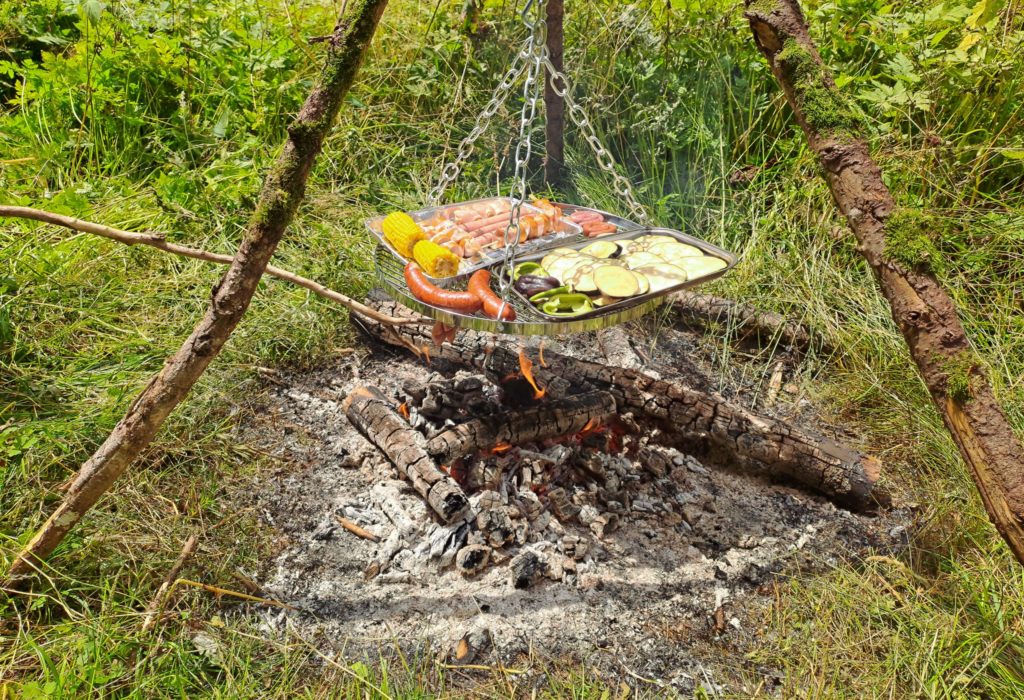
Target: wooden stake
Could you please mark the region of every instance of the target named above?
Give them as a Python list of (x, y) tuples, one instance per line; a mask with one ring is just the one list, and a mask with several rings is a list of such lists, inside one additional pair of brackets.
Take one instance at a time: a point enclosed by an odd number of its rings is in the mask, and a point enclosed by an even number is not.
[(368, 48), (388, 0), (356, 0), (335, 27), (331, 40), (325, 44), (327, 53), (325, 64), (302, 108), (289, 128), (284, 148), (265, 178), (263, 188), (246, 232), (227, 272), (214, 288), (206, 314), (183, 345), (144, 389), (112, 432), (82, 468), (63, 501), (15, 559), (8, 574), (13, 585), (24, 585), (41, 561), (51, 553), (71, 529), (149, 445), (170, 413), (175, 409), (217, 355), (245, 313), (270, 258), (303, 200), (307, 178)]
[[(545, 112), (545, 154), (544, 163), (546, 184), (550, 187), (559, 187), (562, 183), (564, 172), (564, 119), (565, 99), (556, 93), (549, 77), (545, 82), (544, 98)], [(546, 42), (551, 62), (560, 73), (564, 70), (564, 34), (563, 27), (564, 9), (563, 0), (548, 0), (546, 11), (547, 37)]]
[[(1024, 448), (996, 400), (987, 377), (958, 318), (956, 307), (926, 264), (908, 265), (897, 250), (892, 255), (887, 248), (897, 206), (869, 149), (862, 129), (810, 38), (806, 22), (797, 0), (746, 0), (746, 13), (756, 44), (766, 58), (819, 162), (839, 210), (844, 214), (859, 244), (857, 249), (870, 266), (935, 405), (969, 467), (990, 518), (1020, 563), (1024, 563)], [(901, 233), (925, 238), (929, 235), (920, 221), (912, 231)]]

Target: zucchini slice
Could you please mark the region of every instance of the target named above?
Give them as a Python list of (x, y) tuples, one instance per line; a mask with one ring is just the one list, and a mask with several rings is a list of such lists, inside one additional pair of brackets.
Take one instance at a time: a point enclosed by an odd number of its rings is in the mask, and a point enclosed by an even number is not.
[(620, 298), (626, 298), (634, 296), (640, 292), (640, 283), (636, 276), (628, 270), (619, 267), (608, 265), (602, 265), (593, 270), (593, 278), (596, 289), (606, 296)]
[(638, 295), (647, 294), (650, 290), (650, 283), (647, 277), (642, 273), (635, 271), (630, 271), (637, 279), (639, 287)]
[(598, 241), (588, 245), (580, 250), (581, 253), (590, 255), (596, 258), (612, 258), (617, 256), (620, 251), (618, 244), (610, 241)]
[(687, 272), (677, 266), (666, 263), (655, 265), (650, 265), (639, 268), (633, 271), (643, 274), (647, 279), (649, 283), (649, 291), (653, 293), (661, 291), (665, 289), (685, 282), (688, 278)]
[(660, 243), (651, 246), (648, 250), (670, 261), (688, 257), (699, 257), (704, 254), (701, 250), (693, 246), (672, 240), (668, 242)]
[(706, 276), (727, 267), (726, 261), (713, 256), (703, 256), (698, 258), (694, 257), (676, 261), (676, 264), (687, 272), (688, 279), (694, 279)]
[(650, 252), (631, 253), (625, 257), (626, 263), (630, 269), (638, 269), (636, 268), (652, 265), (665, 264), (667, 261), (662, 257)]

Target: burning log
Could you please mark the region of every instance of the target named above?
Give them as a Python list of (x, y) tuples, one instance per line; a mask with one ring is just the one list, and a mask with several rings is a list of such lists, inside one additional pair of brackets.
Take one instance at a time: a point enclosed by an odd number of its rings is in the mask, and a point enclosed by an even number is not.
[(616, 405), (613, 396), (606, 392), (590, 392), (585, 394), (556, 399), (524, 409), (474, 419), (444, 431), (427, 442), (426, 449), (438, 462), (447, 464), (478, 450), (486, 450), (501, 445), (518, 445), (578, 433), (588, 426), (603, 423), (616, 414)]
[(426, 439), (397, 412), (388, 399), (373, 387), (359, 387), (345, 399), (343, 406), (349, 419), (365, 437), (376, 445), (411, 483), (416, 490), (442, 518), (447, 524), (465, 517), (469, 511), (469, 501), (462, 489), (452, 478), (439, 470), (426, 448)]
[[(538, 380), (546, 386), (558, 381), (591, 387), (595, 391), (611, 394), (620, 412), (630, 412), (660, 428), (667, 440), (710, 448), (720, 460), (770, 476), (792, 480), (843, 505), (864, 511), (887, 499), (883, 491), (876, 486), (880, 473), (880, 463), (874, 458), (771, 417), (758, 414), (711, 391), (701, 391), (682, 384), (657, 379), (641, 371), (614, 367), (545, 351), (547, 369), (534, 369)], [(475, 367), (499, 378), (519, 371), (519, 351), (494, 340), (492, 336), (464, 330), (454, 343), (447, 343), (434, 350), (435, 357)], [(426, 330), (412, 326), (393, 328), (367, 321), (364, 326), (381, 340), (390, 344), (412, 343), (418, 346), (430, 341)], [(393, 315), (411, 314), (392, 301), (371, 298), (368, 304)], [(389, 334), (401, 336), (400, 342)]]

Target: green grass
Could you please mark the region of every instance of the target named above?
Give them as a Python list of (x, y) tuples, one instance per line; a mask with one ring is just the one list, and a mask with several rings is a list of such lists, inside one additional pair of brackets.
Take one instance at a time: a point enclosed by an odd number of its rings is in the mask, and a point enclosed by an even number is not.
[[(783, 669), (785, 697), (1024, 697), (1023, 576), (991, 526), (871, 277), (733, 3), (706, 0), (671, 5), (602, 2), (569, 7), (568, 59), (585, 105), (661, 224), (683, 227), (741, 254), (742, 264), (713, 290), (791, 315), (820, 332), (837, 351), (805, 359), (796, 380), (830, 418), (852, 428), (864, 448), (885, 461), (886, 477), (902, 501), (917, 503), (917, 529), (905, 557), (838, 564), (822, 575), (799, 574), (781, 582), (753, 660)], [(141, 614), (188, 535), (201, 534), (200, 550), (182, 575), (230, 589), (274, 549), (273, 534), (226, 501), (231, 485), (272, 465), (230, 434), (258, 384), (256, 366), (308, 364), (354, 341), (344, 310), (269, 278), (227, 348), (144, 456), (59, 549), (37, 594), (0, 600), (0, 697), (148, 696), (211, 697), (459, 697), (472, 687), (489, 696), (618, 697), (618, 682), (547, 659), (526, 659), (522, 669), (460, 672), (382, 648), (381, 659), (323, 659), (305, 639), (268, 637), (232, 610), (239, 604), (192, 589), (176, 591), (172, 619), (144, 635)], [(290, 0), (155, 4), (126, 0), (103, 9), (37, 0), (0, 11), (0, 201), (40, 206), (132, 230), (160, 230), (178, 242), (231, 253), (290, 115), (304, 97), (318, 49), (304, 38), (328, 33), (336, 7)], [(964, 3), (846, 1), (806, 4), (813, 34), (870, 137), (900, 205), (929, 213), (928, 257), (955, 299), (979, 360), (1018, 430), (1024, 423), (1024, 329), (1020, 293), (1024, 272), (1023, 13), (1018, 3)], [(221, 270), (202, 263), (25, 223), (0, 222), (0, 565), (4, 565), (60, 498), (59, 487), (104, 438), (141, 387), (199, 318)], [(434, 7), (396, 0), (385, 16), (376, 46), (314, 171), (308, 198), (274, 262), (354, 296), (366, 291), (371, 247), (359, 223), (369, 213), (421, 203), (441, 160), (468, 131), (519, 31), (510, 5), (488, 3), (482, 37), (461, 37), (455, 8), (442, 7), (426, 34)], [(452, 197), (477, 197), (508, 181), (511, 107), (482, 141)], [(616, 199), (578, 140), (570, 138), (573, 182), (565, 196), (617, 210)], [(218, 659), (203, 655), (192, 640), (199, 631), (217, 640)], [(729, 174), (746, 165), (756, 173), (745, 187), (730, 186)], [(725, 665), (717, 671), (752, 692), (758, 685)], [(725, 328), (720, 362), (732, 355)]]

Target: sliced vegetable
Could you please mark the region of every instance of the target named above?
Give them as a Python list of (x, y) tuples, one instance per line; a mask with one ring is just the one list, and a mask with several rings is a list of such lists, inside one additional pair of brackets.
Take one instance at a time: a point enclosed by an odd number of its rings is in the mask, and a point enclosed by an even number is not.
[(637, 271), (631, 271), (632, 273), (637, 279), (639, 287), (639, 291), (638, 294), (647, 294), (650, 290), (650, 283), (647, 277), (643, 274)]
[(678, 261), (678, 266), (685, 270), (688, 275), (688, 279), (694, 279), (708, 275), (727, 267), (726, 261), (716, 257), (710, 256), (703, 256), (698, 258), (694, 257)]
[(647, 279), (649, 283), (649, 291), (653, 293), (680, 284), (688, 279), (687, 274), (683, 269), (666, 263), (656, 265), (650, 265), (639, 268), (633, 271), (643, 274)]
[(529, 297), (529, 301), (535, 305), (553, 297), (563, 294), (571, 292), (568, 286), (561, 286), (542, 292), (541, 292)]
[(606, 296), (621, 298), (632, 297), (639, 293), (640, 284), (636, 276), (627, 269), (609, 265), (603, 265), (596, 268), (593, 273), (593, 277), (596, 289)]
[(588, 245), (580, 250), (580, 252), (598, 258), (612, 258), (617, 256), (620, 252), (619, 244), (609, 241), (598, 241)]
[(540, 263), (534, 262), (524, 262), (516, 266), (513, 271), (513, 280), (517, 280), (524, 275), (530, 275), (545, 276), (546, 272)]
[(640, 267), (652, 265), (663, 264), (667, 262), (665, 259), (653, 253), (647, 252), (636, 252), (628, 255), (625, 260), (630, 269), (636, 269)]
[(541, 311), (549, 315), (560, 316), (569, 316), (582, 314), (593, 310), (593, 304), (590, 298), (584, 294), (569, 293), (567, 294), (560, 294), (545, 300), (541, 307)]

